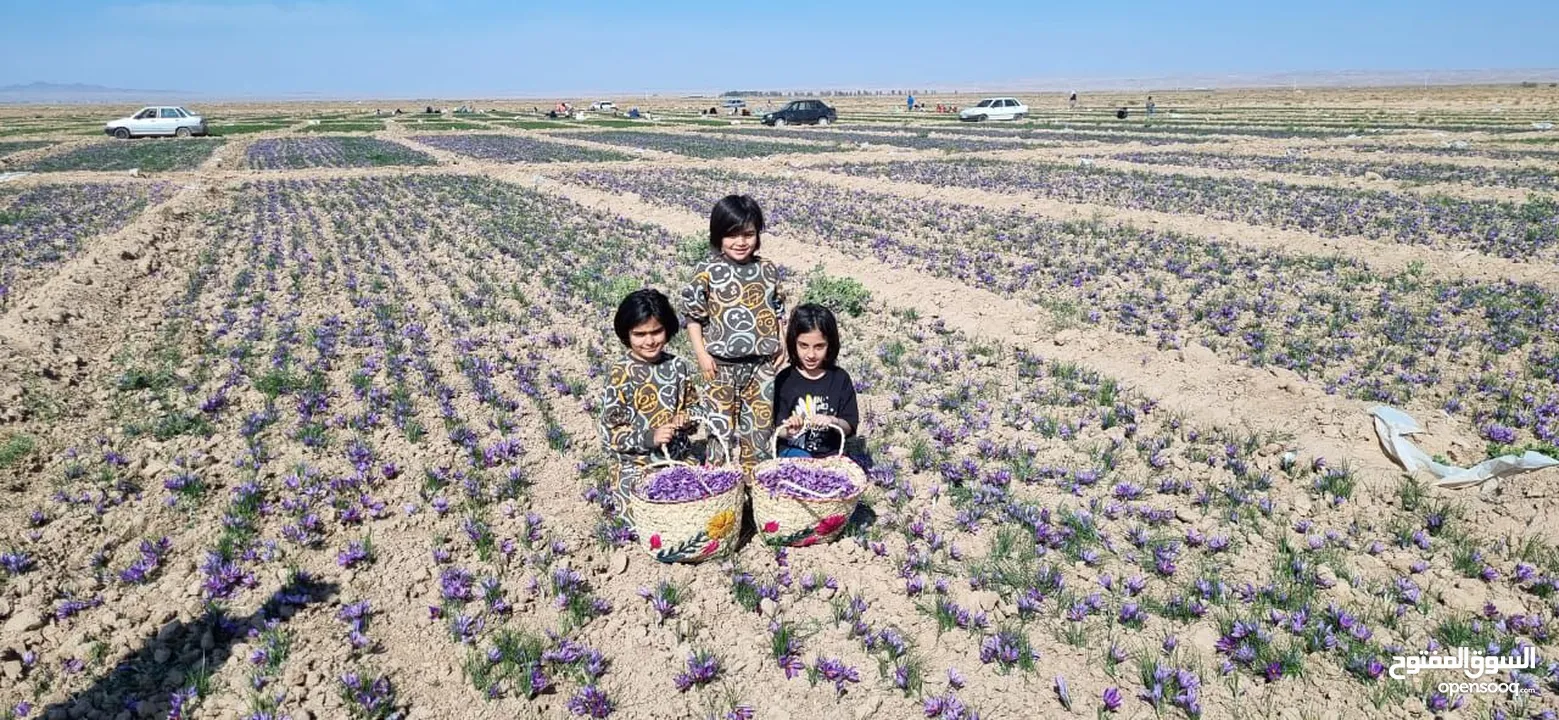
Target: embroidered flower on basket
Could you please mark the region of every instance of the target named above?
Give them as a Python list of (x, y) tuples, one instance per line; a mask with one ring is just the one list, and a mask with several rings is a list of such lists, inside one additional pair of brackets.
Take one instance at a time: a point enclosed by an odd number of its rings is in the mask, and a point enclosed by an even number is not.
[(813, 533), (818, 536), (826, 536), (840, 528), (847, 520), (846, 516), (841, 514), (828, 517), (819, 522)]
[(725, 538), (735, 528), (735, 511), (727, 509), (716, 514), (707, 522), (705, 533), (707, 537), (717, 540)]

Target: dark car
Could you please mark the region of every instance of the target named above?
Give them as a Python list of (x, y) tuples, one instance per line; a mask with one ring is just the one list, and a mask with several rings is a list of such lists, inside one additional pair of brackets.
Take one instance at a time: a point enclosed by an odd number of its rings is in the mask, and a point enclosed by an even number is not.
[(837, 120), (836, 110), (817, 100), (797, 100), (789, 103), (780, 109), (763, 115), (761, 120), (764, 125), (782, 126), (788, 124), (811, 124), (826, 125)]

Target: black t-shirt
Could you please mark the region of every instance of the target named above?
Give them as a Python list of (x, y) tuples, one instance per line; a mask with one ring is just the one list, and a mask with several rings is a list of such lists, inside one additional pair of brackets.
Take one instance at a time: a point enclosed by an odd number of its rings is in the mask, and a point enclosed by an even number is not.
[[(856, 393), (852, 380), (847, 372), (838, 368), (827, 369), (822, 376), (815, 380), (805, 377), (793, 366), (780, 371), (775, 380), (774, 425), (778, 428), (787, 418), (799, 413), (804, 398), (811, 398), (813, 413), (837, 417), (849, 423), (853, 434), (859, 421)], [(840, 434), (833, 430), (812, 430), (784, 440), (789, 445), (803, 449), (815, 456), (836, 454), (840, 447)]]

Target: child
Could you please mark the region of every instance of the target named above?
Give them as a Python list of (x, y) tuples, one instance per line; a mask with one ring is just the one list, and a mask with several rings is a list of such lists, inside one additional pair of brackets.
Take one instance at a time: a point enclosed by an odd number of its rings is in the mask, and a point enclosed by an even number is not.
[[(850, 375), (836, 365), (839, 348), (839, 332), (834, 315), (825, 307), (808, 303), (795, 308), (785, 337), (791, 365), (779, 373), (776, 379), (775, 423), (779, 437), (785, 441), (779, 452), (780, 457), (824, 457), (838, 454), (844, 439), (854, 436), (859, 422), (856, 392)], [(836, 432), (823, 426), (834, 426), (843, 432)], [(868, 462), (851, 457), (864, 467)]]
[(717, 202), (710, 216), (710, 257), (698, 264), (693, 281), (681, 292), (681, 307), (700, 371), (710, 386), (703, 396), (706, 421), (728, 446), (735, 462), (749, 470), (767, 454), (772, 420), (774, 371), (785, 361), (781, 337), (786, 307), (775, 264), (758, 257), (764, 220), (760, 207), (751, 196), (730, 195)]
[(677, 316), (668, 298), (656, 289), (643, 289), (629, 294), (617, 308), (613, 329), (629, 353), (612, 368), (602, 398), (597, 428), (607, 452), (617, 461), (616, 485), (621, 508), (626, 508), (626, 498), (659, 448), (663, 446), (672, 459), (682, 459), (690, 454), (687, 430), (690, 424), (688, 413), (698, 404), (697, 390), (690, 381), (694, 373), (688, 362), (665, 351), (665, 347), (678, 330)]

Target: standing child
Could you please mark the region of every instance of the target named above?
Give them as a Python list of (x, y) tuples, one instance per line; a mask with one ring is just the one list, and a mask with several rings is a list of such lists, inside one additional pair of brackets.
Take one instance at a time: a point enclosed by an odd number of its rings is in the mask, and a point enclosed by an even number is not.
[(657, 290), (645, 289), (630, 293), (618, 306), (614, 322), (615, 332), (628, 351), (626, 356), (611, 368), (602, 399), (597, 428), (606, 450), (616, 461), (616, 485), (621, 509), (626, 508), (627, 494), (639, 480), (653, 453), (663, 445), (671, 458), (681, 460), (690, 454), (687, 429), (690, 424), (688, 413), (695, 408), (699, 397), (691, 381), (694, 372), (688, 362), (665, 351), (665, 347), (680, 326), (669, 298)]
[[(843, 440), (855, 435), (859, 421), (856, 391), (851, 376), (836, 364), (840, 345), (836, 318), (827, 308), (811, 303), (796, 307), (788, 326), (786, 342), (792, 365), (779, 373), (776, 379), (775, 423), (777, 435), (785, 441), (779, 452), (780, 457), (823, 457), (839, 454)], [(869, 463), (862, 458), (851, 458), (866, 468)]]
[(758, 203), (748, 195), (729, 195), (715, 204), (710, 216), (710, 257), (699, 264), (692, 282), (681, 292), (681, 307), (700, 371), (710, 386), (703, 396), (705, 417), (713, 433), (718, 433), (733, 453), (733, 460), (747, 470), (767, 455), (772, 416), (774, 372), (785, 358), (781, 338), (786, 307), (776, 265), (758, 256), (765, 221)]

